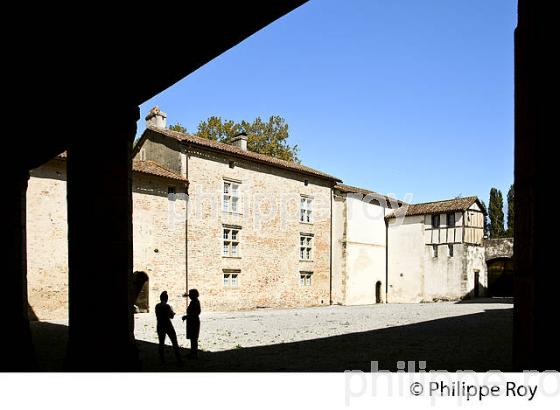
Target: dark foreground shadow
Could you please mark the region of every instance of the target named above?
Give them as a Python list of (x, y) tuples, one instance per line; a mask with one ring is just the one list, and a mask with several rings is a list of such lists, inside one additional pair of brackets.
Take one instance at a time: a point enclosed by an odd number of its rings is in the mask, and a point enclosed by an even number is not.
[[(172, 348), (168, 345), (166, 353), (168, 364), (159, 363), (157, 343), (137, 341), (144, 371), (192, 371), (215, 372), (277, 371), (310, 372), (337, 372), (347, 370), (371, 371), (371, 361), (378, 361), (379, 370), (397, 371), (397, 361), (426, 361), (426, 370), (462, 370), (485, 371), (491, 370), (512, 371), (512, 309), (495, 309), (482, 313), (453, 317), (382, 329), (303, 341), (237, 349), (219, 352), (199, 352), (199, 359), (179, 365), (174, 362)], [(62, 371), (67, 330), (66, 326), (40, 322), (31, 324), (40, 368), (47, 371)], [(184, 355), (188, 349), (181, 349)]]
[(482, 298), (471, 298), (463, 299), (455, 303), (458, 304), (481, 304), (479, 303), (488, 304), (496, 303), (499, 304), (513, 304), (514, 302), (513, 297), (486, 297)]

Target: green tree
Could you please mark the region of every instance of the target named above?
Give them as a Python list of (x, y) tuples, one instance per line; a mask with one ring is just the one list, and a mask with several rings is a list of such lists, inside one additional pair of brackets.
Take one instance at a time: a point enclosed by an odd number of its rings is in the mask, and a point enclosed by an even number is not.
[(507, 198), (508, 207), (507, 222), (507, 236), (509, 237), (513, 237), (514, 233), (514, 185), (512, 184), (509, 189), (508, 191)]
[(490, 229), (490, 238), (498, 238), (503, 237), (505, 233), (504, 226), (503, 198), (501, 191), (493, 187), (490, 191), (489, 209)]
[(271, 116), (267, 121), (263, 121), (259, 116), (252, 122), (245, 121), (237, 122), (230, 120), (224, 120), (220, 117), (213, 116), (199, 123), (197, 131), (195, 135), (199, 137), (225, 143), (231, 143), (231, 140), (238, 134), (243, 131), (247, 133), (248, 139), (247, 145), (249, 150), (255, 152), (268, 155), (277, 158), (290, 161), (300, 162), (298, 157), (299, 147), (296, 145), (289, 145), (287, 141), (289, 137), (288, 125), (283, 117), (277, 116)]
[(488, 209), (484, 201), (481, 200), (482, 208), (483, 206), (484, 218), (484, 234), (485, 236), (489, 236), (490, 234), (490, 226), (488, 216)]
[(187, 129), (185, 127), (178, 123), (174, 124), (176, 125), (171, 125), (169, 128), (170, 130), (179, 132), (183, 133), (187, 133)]

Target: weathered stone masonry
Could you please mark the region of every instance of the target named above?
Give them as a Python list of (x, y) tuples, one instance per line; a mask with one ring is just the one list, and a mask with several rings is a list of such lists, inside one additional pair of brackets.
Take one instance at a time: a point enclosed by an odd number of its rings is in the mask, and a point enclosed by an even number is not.
[[(473, 283), (480, 283), (480, 295), (488, 285), (482, 240), (482, 213), (474, 197), (412, 205), (363, 189), (340, 184), (337, 178), (302, 165), (247, 151), (246, 136), (240, 135), (230, 146), (165, 129), (165, 114), (155, 110), (147, 117), (148, 126), (134, 148), (132, 196), (133, 204), (133, 269), (148, 279), (136, 304), (141, 311), (152, 311), (163, 289), (168, 292), (171, 305), (180, 313), (188, 301), (183, 295), (189, 288), (198, 288), (204, 310), (225, 310), (319, 306), (334, 303), (349, 305), (394, 302), (410, 303), (473, 296)], [(30, 306), (39, 319), (58, 319), (67, 317), (68, 299), (68, 271), (65, 155), (63, 154), (31, 172), (27, 197), (28, 255), (28, 289)], [(455, 211), (456, 226), (450, 230), (442, 218), (442, 229), (431, 229), (431, 216)], [(99, 303), (103, 303), (104, 284), (92, 277), (91, 288), (99, 293)], [(103, 259), (104, 243), (98, 243), (98, 257)], [(391, 214), (404, 211), (403, 218), (390, 218)], [(433, 257), (434, 246), (440, 250), (440, 257)], [(445, 253), (452, 246), (455, 253), (452, 257)], [(473, 221), (466, 223), (472, 212)]]
[[(213, 309), (247, 309), (261, 307), (290, 307), (329, 304), (330, 254), (330, 190), (329, 182), (279, 169), (238, 159), (233, 167), (229, 166), (230, 159), (222, 155), (202, 150), (191, 150), (187, 159), (190, 188), (188, 235), (189, 259), (189, 286), (198, 288), (205, 297), (205, 305)], [(241, 195), (240, 213), (222, 212), (222, 189), (224, 180), (238, 181)], [(238, 226), (240, 238), (239, 257), (221, 257), (223, 226)], [(312, 224), (300, 222), (298, 218), (301, 194), (313, 198), (314, 219)], [(311, 261), (300, 261), (299, 252), (300, 233), (313, 234), (313, 256)], [(223, 274), (229, 270), (239, 270), (238, 288), (223, 287)], [(312, 272), (312, 286), (300, 286), (300, 272)]]
[[(163, 163), (175, 171), (180, 169), (182, 174), (189, 182), (186, 244), (187, 254), (186, 269), (187, 287), (199, 289), (206, 310), (250, 309), (265, 307), (293, 307), (326, 305), (330, 303), (331, 223), (331, 194), (336, 178), (297, 164), (273, 159), (259, 154), (247, 152), (244, 143), (237, 147), (198, 140), (193, 137), (152, 126), (144, 133), (135, 150), (137, 156)], [(234, 183), (238, 190), (238, 207), (236, 211), (224, 210), (223, 193), (225, 183)], [(236, 255), (223, 255), (224, 229), (236, 230), (238, 246)], [(312, 219), (309, 223), (299, 221), (301, 198), (312, 200)], [(300, 245), (301, 235), (312, 238), (312, 256), (307, 260), (300, 259)], [(302, 275), (310, 276), (308, 281), (302, 280)], [(231, 281), (231, 275), (235, 275), (235, 285)]]
[[(182, 297), (186, 283), (184, 246), (176, 245), (185, 243), (186, 183), (180, 176), (154, 166), (156, 172), (172, 177), (164, 177), (136, 170), (133, 175), (133, 183), (134, 271), (146, 271), (150, 279), (150, 305), (157, 303), (161, 290), (168, 290), (171, 303), (182, 309), (186, 300)], [(30, 306), (35, 316), (40, 319), (62, 319), (67, 317), (68, 301), (68, 257), (66, 201), (66, 163), (63, 155), (32, 171), (28, 189), (27, 215), (28, 237), (28, 290)], [(99, 303), (103, 303), (104, 284), (91, 277), (91, 287), (99, 292)], [(168, 192), (170, 186), (176, 190), (175, 200), (171, 203)], [(104, 244), (100, 243), (98, 247), (99, 258), (103, 258)], [(177, 217), (171, 218), (173, 208)], [(139, 168), (142, 163), (136, 163), (134, 168)]]

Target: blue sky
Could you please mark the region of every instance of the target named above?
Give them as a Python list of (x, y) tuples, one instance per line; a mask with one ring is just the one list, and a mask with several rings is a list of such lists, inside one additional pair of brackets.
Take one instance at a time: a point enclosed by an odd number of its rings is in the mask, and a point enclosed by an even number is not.
[[(491, 186), (502, 190), (504, 198), (513, 179), (513, 33), (516, 23), (516, 0), (511, 0), (312, 0), (249, 38), (142, 105), (139, 132), (144, 128), (143, 118), (152, 106), (157, 105), (168, 114), (168, 124), (182, 123), (189, 131), (196, 131), (198, 122), (213, 115), (235, 120), (252, 120), (258, 116), (281, 115), (289, 123), (290, 143), (300, 145), (300, 158), (304, 164), (337, 176), (347, 183), (403, 198), (408, 192), (413, 194), (414, 203), (476, 194), (487, 203)], [(168, 49), (169, 56), (189, 50)]]

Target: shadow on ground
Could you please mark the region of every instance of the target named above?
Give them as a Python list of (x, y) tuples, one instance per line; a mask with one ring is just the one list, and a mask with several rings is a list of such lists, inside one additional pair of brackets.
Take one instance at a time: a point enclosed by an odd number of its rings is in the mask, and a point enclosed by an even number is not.
[[(198, 360), (188, 360), (181, 366), (174, 362), (171, 346), (166, 349), (167, 364), (159, 363), (157, 344), (143, 341), (137, 342), (144, 371), (202, 371), (215, 372), (273, 371), (316, 372), (354, 370), (371, 371), (371, 361), (378, 360), (380, 370), (397, 371), (397, 361), (427, 361), (426, 370), (462, 370), (485, 371), (492, 370), (511, 371), (512, 351), (512, 309), (492, 309), (481, 313), (453, 317), (382, 329), (303, 341), (237, 349), (217, 352), (200, 352)], [(67, 326), (43, 322), (34, 322), (32, 328), (39, 364), (44, 371), (61, 371), (67, 335)], [(184, 355), (189, 349), (181, 349)]]
[(499, 304), (514, 304), (513, 297), (491, 297), (489, 298), (477, 298), (463, 299), (455, 303), (458, 304), (494, 304), (492, 303)]

